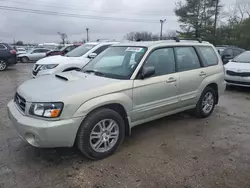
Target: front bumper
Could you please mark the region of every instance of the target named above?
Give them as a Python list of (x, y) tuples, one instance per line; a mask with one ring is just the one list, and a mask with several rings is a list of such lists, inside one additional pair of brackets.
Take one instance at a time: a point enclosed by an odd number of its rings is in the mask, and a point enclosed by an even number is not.
[(236, 76), (225, 75), (225, 79), (228, 85), (233, 85), (246, 87), (250, 87), (250, 77), (246, 77)]
[(36, 119), (31, 117), (25, 116), (18, 110), (13, 100), (9, 102), (8, 107), (8, 115), (19, 135), (23, 140), (36, 147), (46, 148), (65, 147), (72, 147), (74, 144), (77, 132), (80, 125), (83, 119), (82, 117), (73, 118), (69, 119), (53, 121), (48, 121), (40, 119)]

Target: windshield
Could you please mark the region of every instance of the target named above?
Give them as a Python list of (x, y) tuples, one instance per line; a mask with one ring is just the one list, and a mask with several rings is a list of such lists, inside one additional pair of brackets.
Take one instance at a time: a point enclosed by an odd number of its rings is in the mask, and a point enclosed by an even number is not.
[(140, 61), (147, 50), (145, 47), (127, 47), (129, 46), (123, 47), (121, 46), (117, 47), (113, 46), (115, 47), (110, 47), (99, 55), (94, 59), (87, 64), (83, 69), (83, 72), (95, 74), (99, 76), (103, 76), (116, 79), (130, 79), (130, 78), (137, 66)]
[(245, 52), (241, 54), (235, 58), (234, 57), (233, 62), (246, 63), (250, 63), (250, 51), (246, 51), (248, 52)]
[(66, 54), (67, 57), (79, 57), (84, 55), (85, 54), (91, 49), (97, 45), (88, 44), (84, 44), (84, 45), (78, 47), (71, 51)]

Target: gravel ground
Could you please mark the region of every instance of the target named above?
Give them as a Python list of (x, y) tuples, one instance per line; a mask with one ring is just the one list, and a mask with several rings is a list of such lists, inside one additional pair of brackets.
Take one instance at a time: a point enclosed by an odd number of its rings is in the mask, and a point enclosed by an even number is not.
[(19, 64), (5, 72), (0, 72), (0, 184), (0, 188), (46, 188), (50, 187), (57, 188), (86, 188), (133, 188), (137, 187), (144, 188), (154, 187), (159, 188), (214, 188), (218, 187), (233, 188), (250, 188), (250, 128), (249, 124), (250, 118), (250, 89), (234, 88), (226, 91), (212, 116), (207, 119), (197, 119), (184, 113), (168, 117), (139, 126), (132, 130), (132, 136), (126, 139), (124, 143), (114, 155), (101, 161), (91, 161), (82, 156), (75, 148), (45, 149), (38, 149), (30, 146), (20, 139), (7, 116), (6, 107), (8, 101), (12, 99), (16, 89), (20, 84), (31, 77), (32, 64)]

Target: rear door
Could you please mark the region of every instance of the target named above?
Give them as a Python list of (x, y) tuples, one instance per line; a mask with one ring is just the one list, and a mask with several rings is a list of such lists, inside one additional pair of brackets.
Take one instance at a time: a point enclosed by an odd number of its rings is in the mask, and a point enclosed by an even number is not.
[(185, 46), (183, 47), (174, 47), (175, 51), (177, 64), (177, 70), (179, 73), (179, 94), (180, 104), (179, 102), (180, 108), (185, 107), (193, 105), (195, 105), (197, 101), (197, 97), (199, 96), (199, 87), (204, 79), (207, 77), (205, 69), (201, 63), (196, 50), (195, 48), (190, 46), (186, 47)]
[(4, 44), (0, 44), (0, 58), (7, 58), (8, 54), (7, 52), (7, 48)]

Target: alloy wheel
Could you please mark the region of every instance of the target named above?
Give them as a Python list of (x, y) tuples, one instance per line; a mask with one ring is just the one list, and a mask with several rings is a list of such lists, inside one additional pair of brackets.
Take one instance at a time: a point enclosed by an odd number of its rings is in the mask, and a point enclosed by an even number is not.
[(119, 136), (119, 127), (116, 121), (115, 121), (111, 119), (106, 119), (99, 121), (93, 128), (90, 134), (90, 145), (93, 150), (97, 152), (106, 152), (113, 148), (116, 144), (118, 140)]

